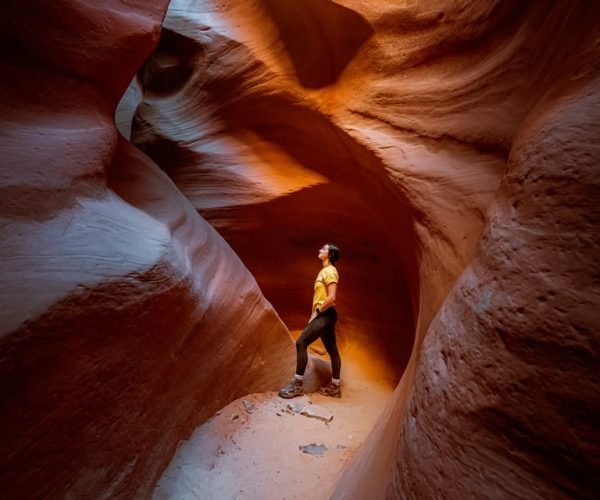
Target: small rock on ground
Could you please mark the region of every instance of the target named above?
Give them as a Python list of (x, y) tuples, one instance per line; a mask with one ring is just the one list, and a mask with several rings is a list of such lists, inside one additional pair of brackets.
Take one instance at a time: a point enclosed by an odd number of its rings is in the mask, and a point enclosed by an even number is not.
[(305, 453), (312, 455), (316, 455), (318, 456), (322, 455), (328, 450), (326, 446), (322, 444), (320, 445), (315, 444), (317, 443), (311, 443), (311, 444), (303, 446), (299, 446), (299, 449)]

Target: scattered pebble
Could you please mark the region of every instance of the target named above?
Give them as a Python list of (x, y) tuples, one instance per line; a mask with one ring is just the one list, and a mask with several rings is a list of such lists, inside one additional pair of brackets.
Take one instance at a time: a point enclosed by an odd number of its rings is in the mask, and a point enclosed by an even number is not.
[(328, 449), (327, 448), (324, 444), (318, 445), (315, 443), (311, 443), (311, 444), (303, 446), (299, 446), (299, 448), (303, 453), (307, 453), (307, 454), (320, 456), (324, 454)]
[(238, 414), (234, 414), (233, 416), (232, 414), (231, 420), (234, 420), (240, 417), (239, 416)]
[(250, 414), (254, 411), (255, 407), (253, 403), (250, 401), (246, 399), (243, 399), (242, 402), (245, 408), (246, 412)]

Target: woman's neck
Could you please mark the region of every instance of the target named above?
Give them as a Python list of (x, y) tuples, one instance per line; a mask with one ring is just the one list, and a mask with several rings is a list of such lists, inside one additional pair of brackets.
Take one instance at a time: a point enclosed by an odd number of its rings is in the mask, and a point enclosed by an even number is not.
[(321, 267), (326, 267), (332, 264), (330, 263), (329, 259), (325, 259), (327, 260), (323, 261), (323, 266)]

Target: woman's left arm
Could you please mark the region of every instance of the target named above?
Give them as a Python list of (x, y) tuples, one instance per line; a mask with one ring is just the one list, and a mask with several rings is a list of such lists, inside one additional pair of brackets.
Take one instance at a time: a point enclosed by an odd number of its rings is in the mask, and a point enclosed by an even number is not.
[(322, 312), (331, 307), (335, 306), (336, 300), (337, 287), (337, 283), (334, 282), (327, 285), (327, 290), (328, 294), (327, 298), (323, 302), (317, 309), (318, 312)]

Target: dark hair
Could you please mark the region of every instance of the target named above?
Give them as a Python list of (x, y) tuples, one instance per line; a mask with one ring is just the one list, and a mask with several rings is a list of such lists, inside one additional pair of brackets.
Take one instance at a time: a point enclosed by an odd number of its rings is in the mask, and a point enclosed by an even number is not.
[(341, 255), (340, 250), (338, 246), (332, 243), (328, 243), (328, 257), (331, 264), (334, 265), (339, 260)]

